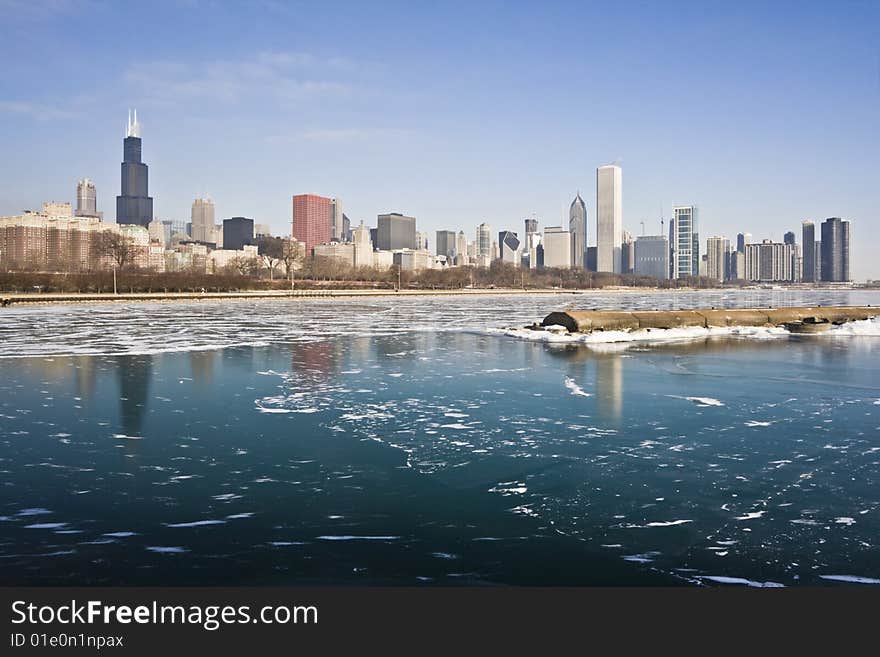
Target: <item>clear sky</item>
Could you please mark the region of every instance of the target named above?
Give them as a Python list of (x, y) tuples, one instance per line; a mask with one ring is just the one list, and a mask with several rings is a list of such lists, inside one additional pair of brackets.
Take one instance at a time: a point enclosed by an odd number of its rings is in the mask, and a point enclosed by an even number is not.
[(0, 214), (14, 214), (48, 200), (74, 200), (76, 180), (88, 176), (97, 184), (99, 210), (113, 220), (127, 108), (138, 108), (156, 217), (188, 220), (192, 198), (208, 192), (216, 202), (218, 220), (240, 214), (289, 232), (292, 194), (307, 192), (340, 197), (352, 222), (374, 224), (378, 213), (394, 210), (416, 216), (421, 231), (464, 229), (471, 239), (478, 223), (521, 231), (523, 219), (535, 214), (543, 226), (564, 224), (572, 197), (579, 189), (588, 206), (590, 243), (595, 241), (595, 167), (616, 161), (623, 167), (624, 227), (634, 234), (658, 233), (661, 211), (668, 220), (673, 203), (699, 205), (702, 250), (707, 236), (743, 232), (779, 241), (804, 220), (840, 216), (853, 222), (853, 274), (857, 280), (880, 277), (880, 2), (594, 2), (317, 2), (182, 0), (175, 2), (115, 2), (111, 0), (0, 0)]

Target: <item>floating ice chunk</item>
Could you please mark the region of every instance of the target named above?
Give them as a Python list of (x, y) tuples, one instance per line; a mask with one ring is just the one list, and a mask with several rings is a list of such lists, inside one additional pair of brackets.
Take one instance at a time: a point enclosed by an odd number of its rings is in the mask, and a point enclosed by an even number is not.
[(21, 517), (33, 516), (40, 515), (50, 514), (53, 512), (44, 508), (27, 508), (21, 510), (14, 515)]
[(57, 523), (37, 523), (24, 526), (27, 529), (59, 529), (64, 527), (69, 523), (63, 522)]
[(149, 546), (145, 549), (152, 552), (159, 553), (175, 554), (188, 552), (187, 548), (176, 546)]
[(676, 519), (678, 520), (666, 521), (656, 521), (647, 523), (644, 527), (663, 527), (680, 525), (693, 522), (693, 520), (689, 519)]
[(221, 524), (226, 524), (226, 520), (202, 520), (198, 521), (179, 523), (166, 523), (165, 526), (171, 528), (189, 528), (193, 527), (214, 525)]
[(386, 541), (399, 540), (400, 536), (378, 536), (356, 535), (324, 535), (316, 537), (318, 540), (333, 541), (373, 540), (377, 540)]
[(589, 397), (592, 395), (587, 392), (572, 379), (569, 377), (565, 377), (564, 384), (566, 388), (570, 390), (572, 395), (577, 396)]
[(759, 421), (752, 420), (744, 422), (744, 425), (748, 427), (767, 427), (772, 425), (774, 423), (771, 421)]
[(760, 582), (737, 577), (717, 576), (713, 576), (697, 575), (697, 579), (705, 579), (719, 583), (728, 584), (740, 584), (752, 587), (772, 587), (770, 588), (784, 587), (785, 585), (780, 583), (767, 581), (768, 582)]
[(134, 536), (138, 534), (136, 532), (128, 531), (121, 531), (117, 532), (113, 532), (105, 533), (102, 535), (104, 536), (115, 538), (124, 538)]
[(682, 399), (693, 402), (700, 407), (708, 407), (712, 406), (716, 407), (720, 407), (724, 406), (724, 403), (716, 399), (707, 397), (683, 396), (675, 395), (665, 395), (668, 397)]
[(820, 578), (828, 580), (852, 583), (869, 584), (880, 584), (880, 579), (860, 576), (840, 575), (820, 575)]
[(762, 511), (748, 512), (741, 516), (734, 518), (741, 521), (754, 519), (762, 517), (766, 513), (766, 509)]
[(226, 519), (240, 519), (249, 518), (254, 516), (254, 512), (246, 512), (242, 513), (236, 514), (226, 516)]
[(850, 517), (837, 517), (834, 521), (835, 523), (849, 526), (855, 524), (856, 521)]

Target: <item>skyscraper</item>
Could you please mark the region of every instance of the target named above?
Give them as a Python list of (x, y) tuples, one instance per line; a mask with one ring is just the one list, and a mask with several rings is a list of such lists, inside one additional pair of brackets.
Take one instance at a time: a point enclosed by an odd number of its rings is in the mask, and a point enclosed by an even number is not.
[(792, 246), (796, 244), (796, 237), (794, 231), (788, 231), (784, 234), (783, 243), (788, 245), (792, 245)]
[(311, 255), (314, 245), (330, 243), (331, 238), (331, 199), (312, 194), (301, 194), (292, 196), (292, 234), (294, 238), (303, 243), (306, 255)]
[(601, 272), (621, 273), (622, 207), (622, 169), (616, 165), (607, 165), (597, 168), (597, 200), (596, 205), (597, 227), (597, 270)]
[(377, 232), (377, 242), (376, 247), (380, 250), (414, 249), (418, 248), (416, 232), (416, 219), (399, 213), (387, 213), (378, 215)]
[(227, 250), (240, 250), (246, 245), (254, 245), (254, 223), (253, 219), (242, 217), (234, 217), (223, 221), (223, 248)]
[(562, 227), (546, 227), (544, 231), (543, 248), (544, 246), (544, 267), (555, 267), (567, 269), (571, 267), (571, 236), (569, 232)]
[(517, 267), (521, 265), (521, 243), (516, 233), (511, 231), (501, 231), (499, 234), (498, 246), (499, 252), (499, 259), (512, 264)]
[(586, 267), (587, 231), (587, 213), (586, 206), (578, 191), (575, 198), (570, 205), (569, 216), (569, 230), (571, 237), (571, 267)]
[(665, 234), (655, 236), (640, 236), (636, 238), (634, 246), (634, 274), (642, 276), (649, 276), (659, 279), (664, 280), (669, 278), (669, 243)]
[(850, 266), (849, 259), (851, 238), (850, 233), (850, 222), (835, 217), (826, 219), (821, 225), (821, 280), (829, 282), (843, 282), (850, 281)]
[(101, 213), (98, 213), (96, 202), (96, 189), (94, 184), (90, 179), (86, 178), (79, 181), (77, 185), (75, 216), (84, 217), (94, 217), (101, 218)]
[(465, 234), (463, 231), (459, 231), (455, 241), (455, 264), (460, 265), (465, 265), (469, 264), (469, 259), (467, 239)]
[(456, 250), (456, 235), (454, 231), (442, 230), (436, 232), (436, 255), (446, 256), (447, 260), (450, 262), (454, 259)]
[(194, 241), (208, 243), (212, 241), (211, 236), (212, 231), (215, 225), (215, 207), (213, 201), (209, 198), (198, 198), (193, 201), (191, 208), (191, 235)]
[(729, 262), (730, 242), (727, 238), (721, 237), (711, 237), (707, 239), (707, 268), (706, 275), (711, 278), (720, 282), (724, 282), (730, 278), (729, 269)]
[(693, 206), (677, 206), (672, 209), (674, 215), (670, 225), (670, 238), (672, 278), (679, 278), (698, 275), (700, 258), (699, 253), (699, 235), (697, 227), (697, 208)]
[(153, 199), (148, 196), (148, 166), (142, 162), (142, 143), (140, 135), (140, 127), (135, 109), (133, 121), (130, 111), (128, 121), (126, 136), (124, 140), (124, 155), (121, 167), (121, 195), (116, 198), (116, 221), (120, 224), (134, 224), (147, 227), (153, 218)]
[(490, 261), (496, 257), (492, 247), (491, 228), (489, 224), (485, 223), (481, 223), (477, 228), (476, 233), (476, 254), (480, 261), (481, 266), (486, 266)]
[(808, 283), (812, 283), (818, 280), (816, 268), (816, 253), (815, 226), (814, 222), (805, 219), (802, 223), (802, 245), (803, 271), (802, 280)]
[(330, 240), (335, 241), (344, 241), (345, 237), (345, 228), (343, 218), (344, 215), (341, 200), (337, 198), (330, 198), (330, 223), (331, 233)]

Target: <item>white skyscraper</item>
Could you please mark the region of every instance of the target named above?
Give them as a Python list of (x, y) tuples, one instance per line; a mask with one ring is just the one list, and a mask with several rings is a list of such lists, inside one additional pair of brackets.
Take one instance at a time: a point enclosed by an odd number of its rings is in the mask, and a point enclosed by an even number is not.
[(586, 267), (587, 237), (587, 217), (586, 204), (580, 196), (579, 191), (570, 206), (569, 217), (569, 231), (571, 235), (571, 266), (576, 267)]
[(215, 223), (215, 210), (213, 201), (209, 198), (198, 198), (193, 201), (191, 212), (191, 232), (193, 240), (208, 243), (214, 241)]
[(544, 233), (543, 243), (544, 253), (544, 267), (555, 267), (567, 269), (571, 267), (571, 236), (570, 232), (561, 227), (546, 227)]
[(597, 272), (621, 273), (622, 207), (622, 169), (616, 165), (607, 165), (597, 168), (597, 200), (596, 204), (597, 226)]
[(477, 255), (481, 257), (492, 259), (498, 256), (494, 252), (493, 254), (491, 229), (490, 225), (486, 223), (482, 223), (477, 228), (476, 235)]

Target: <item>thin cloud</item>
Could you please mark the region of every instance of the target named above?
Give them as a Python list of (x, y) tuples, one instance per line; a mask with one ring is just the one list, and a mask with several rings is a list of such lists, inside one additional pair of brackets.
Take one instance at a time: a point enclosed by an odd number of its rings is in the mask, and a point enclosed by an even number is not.
[(281, 52), (261, 52), (250, 58), (233, 60), (218, 60), (192, 65), (163, 61), (136, 64), (125, 71), (123, 80), (132, 90), (132, 94), (144, 99), (140, 104), (169, 106), (200, 100), (208, 100), (225, 103), (266, 102), (277, 102), (287, 105), (323, 97), (350, 97), (358, 91), (358, 86), (338, 76), (345, 67), (345, 59), (321, 59), (309, 53)]
[(410, 131), (399, 129), (369, 128), (314, 128), (283, 134), (270, 135), (265, 139), (267, 143), (279, 144), (301, 142), (351, 143), (375, 140), (391, 140), (403, 138), (410, 138), (415, 134)]
[(69, 119), (79, 116), (79, 112), (71, 109), (57, 107), (45, 104), (26, 101), (8, 100), (0, 100), (0, 114), (9, 114), (25, 116), (32, 119), (43, 121), (61, 119)]

